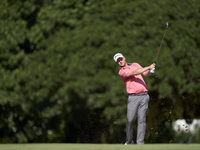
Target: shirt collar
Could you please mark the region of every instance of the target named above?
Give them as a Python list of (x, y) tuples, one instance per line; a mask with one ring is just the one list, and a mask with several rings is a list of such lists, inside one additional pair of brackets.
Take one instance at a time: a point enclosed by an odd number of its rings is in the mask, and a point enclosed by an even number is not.
[[(131, 67), (131, 63), (127, 63), (128, 66)], [(127, 69), (127, 67), (123, 67), (120, 69)], [(130, 69), (129, 67), (128, 69)]]

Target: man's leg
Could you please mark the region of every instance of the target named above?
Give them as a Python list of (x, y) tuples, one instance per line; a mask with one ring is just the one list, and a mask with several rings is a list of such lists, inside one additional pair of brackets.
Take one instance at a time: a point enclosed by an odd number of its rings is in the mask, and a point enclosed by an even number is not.
[(145, 96), (140, 96), (140, 103), (138, 107), (138, 121), (137, 136), (137, 144), (144, 144), (144, 139), (146, 127), (146, 112), (148, 108), (149, 96), (150, 95), (143, 95)]
[(139, 99), (136, 98), (138, 98), (137, 96), (133, 96), (129, 95), (128, 99), (127, 110), (127, 117), (126, 132), (126, 143), (129, 144), (133, 141), (133, 125), (136, 117), (138, 102)]

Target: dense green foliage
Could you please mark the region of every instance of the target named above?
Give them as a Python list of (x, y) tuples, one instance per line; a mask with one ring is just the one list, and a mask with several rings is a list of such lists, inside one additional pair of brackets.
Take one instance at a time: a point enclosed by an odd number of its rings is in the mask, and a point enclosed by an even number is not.
[(200, 118), (200, 58), (199, 50), (200, 46), (200, 0), (175, 0), (171, 1), (163, 0), (155, 0), (149, 1), (143, 0), (50, 0), (0, 0), (0, 7), (0, 93), (0, 141), (5, 143), (14, 142), (97, 142), (121, 143), (125, 141), (126, 107), (127, 96), (124, 85), (118, 74), (119, 67), (114, 62), (112, 58), (117, 51), (125, 54), (127, 62), (137, 62), (143, 66), (149, 65), (153, 62), (159, 47), (165, 27), (165, 21), (170, 23), (157, 62), (157, 68), (155, 74), (149, 77), (144, 77), (148, 87), (151, 98), (147, 115), (146, 143), (167, 143), (175, 138), (171, 127), (172, 120), (183, 118), (190, 120), (192, 118)]

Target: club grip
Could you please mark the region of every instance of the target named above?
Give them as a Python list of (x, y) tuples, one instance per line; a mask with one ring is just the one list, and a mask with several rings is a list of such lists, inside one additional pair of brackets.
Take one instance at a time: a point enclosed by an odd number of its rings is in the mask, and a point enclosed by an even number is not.
[(150, 72), (152, 75), (155, 71), (155, 68), (154, 68), (150, 70)]

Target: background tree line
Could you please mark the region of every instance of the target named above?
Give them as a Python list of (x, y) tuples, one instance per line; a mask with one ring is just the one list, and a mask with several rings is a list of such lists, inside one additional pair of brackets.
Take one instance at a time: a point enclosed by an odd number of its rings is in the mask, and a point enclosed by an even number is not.
[(45, 142), (60, 142), (121, 143), (125, 142), (126, 106), (127, 97), (125, 86), (118, 75), (118, 68), (112, 58), (115, 53), (120, 52), (125, 55), (128, 62), (137, 62), (143, 66), (147, 66), (153, 62), (159, 47), (165, 27), (165, 21), (170, 23), (157, 62), (157, 68), (155, 74), (148, 78), (144, 77), (148, 87), (150, 96), (149, 108), (147, 114), (147, 126), (145, 139), (146, 143), (167, 143), (175, 138), (176, 134), (171, 127), (173, 120), (184, 118), (189, 122), (194, 118), (200, 118), (200, 58), (199, 48), (200, 44), (200, 2), (196, 0), (175, 0), (171, 1), (163, 0), (153, 0), (149, 1), (143, 0), (44, 0), (0, 0), (0, 7), (0, 122), (0, 143)]

